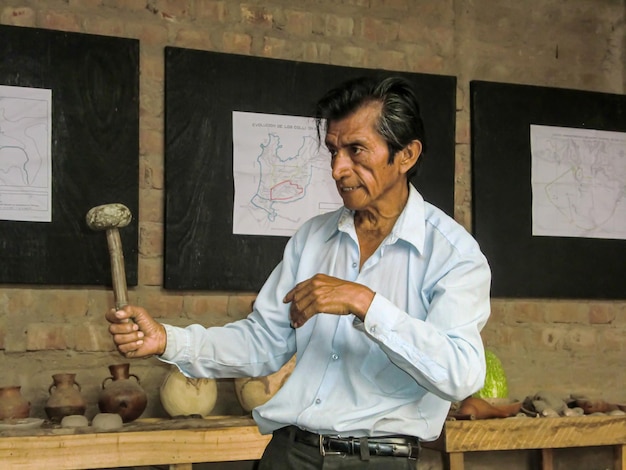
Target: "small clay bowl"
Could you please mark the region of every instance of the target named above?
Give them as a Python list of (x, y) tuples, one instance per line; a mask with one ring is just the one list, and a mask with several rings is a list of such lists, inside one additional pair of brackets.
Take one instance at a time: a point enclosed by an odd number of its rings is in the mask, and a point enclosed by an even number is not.
[(88, 427), (89, 423), (86, 417), (82, 415), (69, 415), (63, 417), (61, 421), (61, 427), (66, 428), (71, 428)]
[(96, 430), (103, 431), (107, 431), (116, 430), (122, 428), (123, 424), (122, 418), (119, 414), (115, 413), (99, 413), (93, 418), (92, 423), (92, 427)]

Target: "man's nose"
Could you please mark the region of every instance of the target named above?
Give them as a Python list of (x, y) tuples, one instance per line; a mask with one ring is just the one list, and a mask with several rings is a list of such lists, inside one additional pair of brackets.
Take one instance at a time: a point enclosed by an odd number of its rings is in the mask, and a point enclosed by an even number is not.
[(351, 160), (346, 152), (338, 151), (334, 158), (331, 165), (332, 171), (332, 177), (337, 181), (348, 174), (349, 174), (351, 166)]

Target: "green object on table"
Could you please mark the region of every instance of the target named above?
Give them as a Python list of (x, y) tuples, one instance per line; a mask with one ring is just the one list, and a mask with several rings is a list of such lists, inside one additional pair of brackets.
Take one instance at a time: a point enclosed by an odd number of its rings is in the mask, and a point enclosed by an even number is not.
[(485, 382), (483, 388), (474, 394), (473, 397), (484, 398), (508, 398), (508, 382), (502, 364), (500, 360), (493, 351), (487, 349), (485, 350), (486, 372)]

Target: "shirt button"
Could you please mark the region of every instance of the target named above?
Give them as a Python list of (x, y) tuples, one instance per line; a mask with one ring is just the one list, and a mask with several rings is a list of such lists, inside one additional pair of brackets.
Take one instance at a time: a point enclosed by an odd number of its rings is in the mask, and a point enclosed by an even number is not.
[(338, 354), (334, 353), (331, 356), (331, 357), (333, 360), (337, 360), (339, 358)]
[(321, 399), (319, 398), (318, 397), (315, 401), (316, 404), (320, 404), (321, 403)]
[(352, 265), (353, 268), (356, 268), (357, 267), (357, 263), (355, 261)]
[(370, 333), (374, 334), (376, 331), (376, 326), (372, 326), (370, 329)]

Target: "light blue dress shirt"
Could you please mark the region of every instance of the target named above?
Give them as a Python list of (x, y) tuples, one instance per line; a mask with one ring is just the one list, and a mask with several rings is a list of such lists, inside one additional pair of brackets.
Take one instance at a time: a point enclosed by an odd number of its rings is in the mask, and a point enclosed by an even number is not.
[[(408, 201), (390, 234), (359, 271), (359, 248), (352, 212), (344, 208), (313, 218), (304, 224), (286, 245), (283, 259), (274, 270), (256, 298), (253, 311), (247, 318), (221, 327), (206, 328), (195, 324), (182, 329), (166, 325), (168, 347), (160, 359), (175, 364), (188, 376), (212, 378), (267, 375), (276, 371), (296, 353), (296, 366), (290, 378), (270, 401), (252, 411), (262, 434), (287, 425), (295, 425), (317, 433), (359, 437), (395, 434), (413, 435), (425, 440), (436, 439), (441, 432), (451, 401), (462, 400), (482, 387), (485, 374), (484, 351), (480, 333), (490, 314), (490, 269), (475, 240), (454, 220), (424, 200), (412, 185)], [(317, 314), (297, 330), (290, 327), (289, 307), (281, 300), (294, 285), (318, 273), (322, 273), (366, 285), (376, 293), (363, 323), (353, 315)]]

